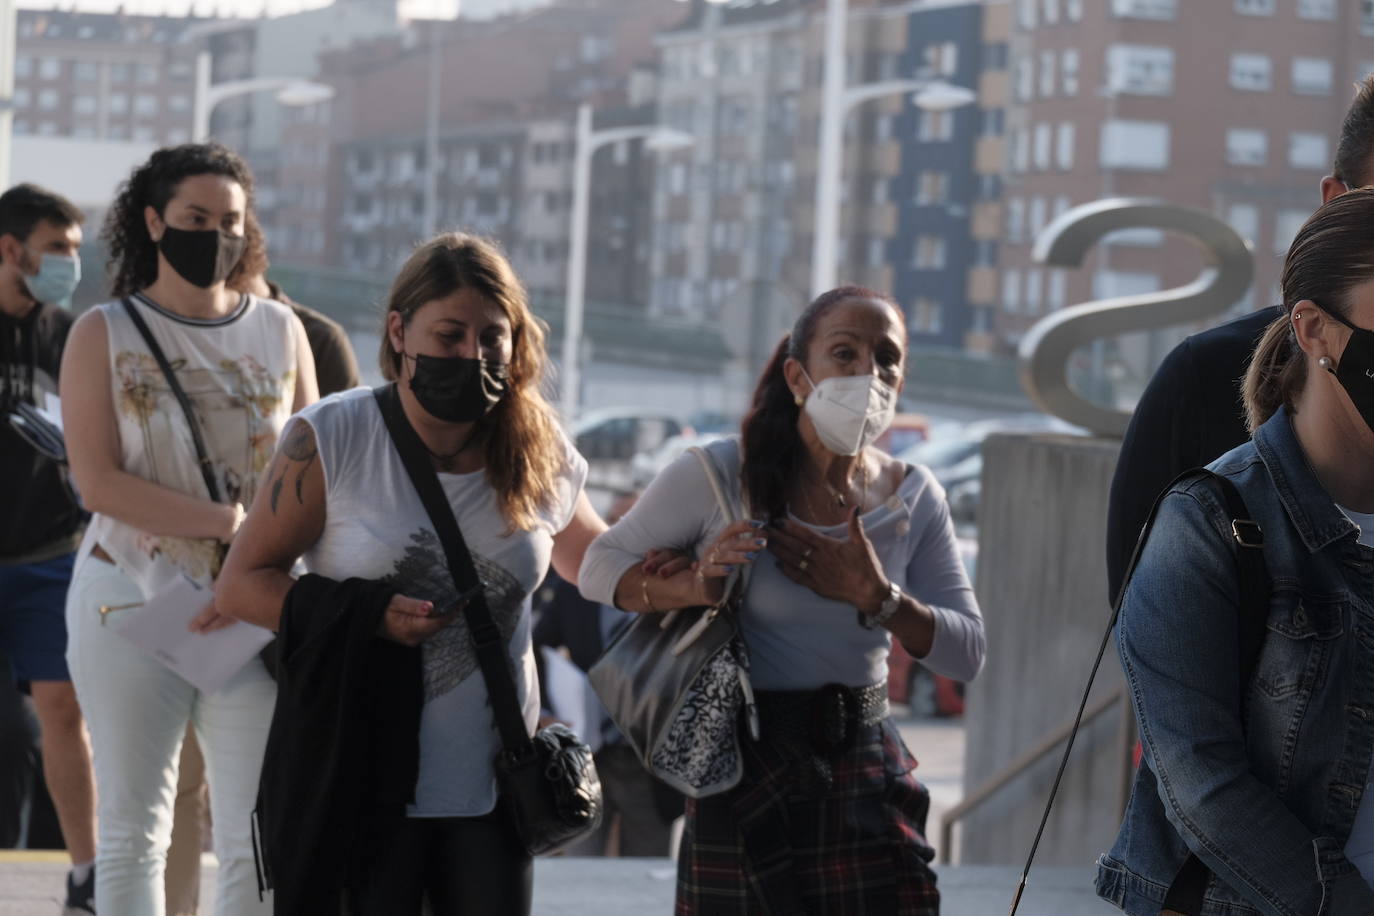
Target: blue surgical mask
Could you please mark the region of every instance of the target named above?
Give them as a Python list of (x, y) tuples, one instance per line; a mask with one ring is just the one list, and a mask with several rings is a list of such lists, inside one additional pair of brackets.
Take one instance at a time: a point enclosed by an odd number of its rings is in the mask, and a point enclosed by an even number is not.
[(24, 282), (29, 292), (38, 302), (65, 305), (75, 290), (80, 280), (80, 260), (75, 256), (69, 256), (46, 253), (41, 256), (39, 270), (35, 275), (23, 275)]

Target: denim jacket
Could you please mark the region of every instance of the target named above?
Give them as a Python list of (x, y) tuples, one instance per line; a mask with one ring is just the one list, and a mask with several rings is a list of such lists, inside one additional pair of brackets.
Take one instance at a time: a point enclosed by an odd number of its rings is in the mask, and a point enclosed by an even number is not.
[(1323, 489), (1298, 442), (1287, 411), (1281, 409), (1246, 442), (1209, 466), (1239, 487), (1252, 517), (1262, 528), (1271, 589), (1264, 642), (1242, 705), (1238, 669), (1239, 581), (1228, 513), (1214, 485), (1201, 478), (1176, 485), (1164, 499), (1123, 604), (1117, 632), (1118, 648), (1145, 752), (1116, 842), (1098, 861), (1097, 894), (1130, 914), (1159, 914), (1167, 889), (1191, 850), (1212, 870), (1203, 911), (1206, 916), (1261, 913), (1306, 916), (1374, 913), (1374, 893), (1343, 853), (1366, 784), (1374, 743), (1374, 551), (1357, 544), (1358, 530)]

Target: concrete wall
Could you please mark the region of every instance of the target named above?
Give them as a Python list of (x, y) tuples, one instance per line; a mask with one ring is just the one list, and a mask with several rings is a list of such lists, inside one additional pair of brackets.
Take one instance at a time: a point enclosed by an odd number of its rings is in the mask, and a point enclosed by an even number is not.
[[(985, 443), (977, 588), (988, 632), (988, 662), (981, 676), (967, 688), (965, 788), (965, 798), (1073, 715), (1110, 615), (1105, 568), (1106, 501), (1119, 447), (1119, 441), (1039, 434), (995, 435)], [(1118, 704), (1081, 731), (1036, 861), (1042, 864), (1089, 865), (1114, 839), (1123, 804), (1122, 707)], [(956, 861), (968, 864), (1023, 864), (1062, 753), (1062, 745), (968, 816), (956, 834)], [(1094, 700), (1120, 688), (1122, 677), (1112, 641), (1091, 695)]]

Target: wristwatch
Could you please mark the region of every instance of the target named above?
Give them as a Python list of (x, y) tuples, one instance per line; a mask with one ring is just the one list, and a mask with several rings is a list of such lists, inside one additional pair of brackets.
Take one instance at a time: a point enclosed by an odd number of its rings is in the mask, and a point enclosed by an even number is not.
[(878, 613), (871, 616), (861, 615), (861, 625), (867, 629), (877, 629), (885, 623), (897, 612), (901, 603), (902, 591), (896, 582), (889, 580), (887, 597), (882, 601)]

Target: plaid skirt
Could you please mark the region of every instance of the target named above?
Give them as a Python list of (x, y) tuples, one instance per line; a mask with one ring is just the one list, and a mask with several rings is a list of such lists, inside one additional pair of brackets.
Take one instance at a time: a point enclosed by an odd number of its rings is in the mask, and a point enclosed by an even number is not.
[(858, 728), (855, 743), (831, 763), (833, 779), (827, 787), (806, 778), (803, 763), (768, 741), (740, 740), (746, 763), (741, 785), (724, 794), (687, 802), (685, 828), (679, 857), (676, 916), (801, 916), (933, 916), (940, 911), (936, 879), (928, 864), (935, 852), (923, 836), (930, 794), (913, 776), (916, 763), (890, 719), (879, 723)]

